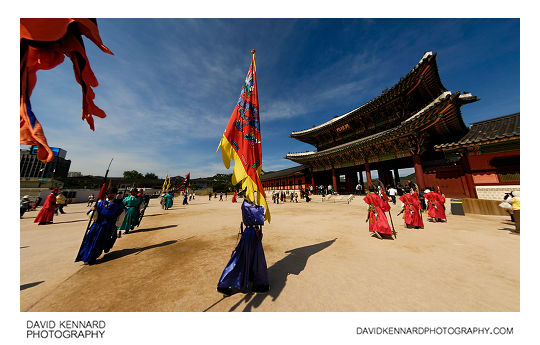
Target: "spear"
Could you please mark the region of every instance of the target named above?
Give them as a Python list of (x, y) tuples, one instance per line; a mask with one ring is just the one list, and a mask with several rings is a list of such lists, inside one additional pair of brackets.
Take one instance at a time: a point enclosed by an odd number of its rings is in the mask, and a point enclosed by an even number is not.
[[(393, 235), (394, 235), (394, 238), (397, 238), (397, 234), (394, 227), (393, 222), (391, 215), (390, 209), (388, 212), (388, 213), (391, 223)], [(387, 197), (386, 194), (386, 188), (384, 184), (383, 184), (381, 180), (380, 183), (382, 187), (383, 191), (383, 195), (386, 202), (388, 203)]]
[(114, 158), (112, 158), (107, 168), (104, 178), (103, 183), (97, 198), (96, 205), (92, 208), (92, 212), (84, 235), (78, 252), (79, 254), (83, 246), (84, 240), (91, 226), (92, 220), (94, 216), (96, 210), (97, 203), (104, 198), (105, 195), (107, 190), (106, 182), (109, 171), (109, 169), (112, 163), (113, 159)]
[[(422, 224), (423, 222), (423, 214), (422, 216), (423, 211), (420, 199), (419, 201), (420, 203), (420, 207), (419, 212), (421, 216)], [(419, 200), (420, 196), (420, 194), (419, 196), (420, 190), (417, 184), (415, 182), (415, 186), (417, 191), (417, 196)]]
[(139, 227), (142, 220), (144, 216), (145, 211), (148, 206), (149, 202), (149, 196), (147, 199), (145, 194), (143, 198), (144, 207), (140, 213), (139, 219), (137, 225), (137, 227)]
[(391, 222), (392, 230), (393, 234), (395, 239), (397, 239), (397, 232), (396, 232), (394, 227), (392, 218), (390, 210), (389, 209), (388, 214)]
[[(441, 196), (445, 196), (444, 195), (441, 191), (440, 187), (438, 185), (437, 187), (438, 191)], [(445, 211), (446, 211), (445, 205), (446, 204), (442, 203), (442, 206)]]

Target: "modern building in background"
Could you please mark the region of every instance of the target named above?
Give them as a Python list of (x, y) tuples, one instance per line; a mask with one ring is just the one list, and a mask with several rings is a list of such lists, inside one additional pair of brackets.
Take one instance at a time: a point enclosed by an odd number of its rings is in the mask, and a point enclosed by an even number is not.
[(37, 146), (31, 146), (31, 149), (20, 149), (20, 178), (44, 178), (67, 177), (71, 163), (70, 160), (65, 159), (67, 153), (68, 152), (60, 148), (51, 148), (54, 154), (54, 159), (50, 162), (44, 163), (37, 159)]

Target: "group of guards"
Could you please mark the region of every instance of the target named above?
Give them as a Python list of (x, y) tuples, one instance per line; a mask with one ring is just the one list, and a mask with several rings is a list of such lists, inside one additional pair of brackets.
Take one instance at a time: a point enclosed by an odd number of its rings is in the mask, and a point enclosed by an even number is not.
[[(111, 188), (104, 199), (99, 201), (88, 213), (92, 212), (94, 221), (87, 231), (75, 260), (93, 264), (103, 252), (108, 253), (113, 246), (117, 238), (121, 237), (122, 229), (126, 235), (140, 224), (141, 219), (149, 200), (149, 196), (145, 196), (143, 190), (132, 189), (130, 195), (122, 199), (117, 198), (117, 188)], [(264, 208), (246, 202), (242, 203), (243, 223), (246, 228), (243, 233), (242, 239), (235, 249), (218, 283), (218, 290), (227, 296), (236, 292), (245, 292), (249, 291), (264, 292), (269, 290), (268, 274), (261, 241), (262, 237), (262, 224), (264, 224)], [(366, 222), (369, 222), (369, 230), (376, 238), (391, 238), (396, 235), (393, 226), (390, 210), (389, 199), (383, 188), (376, 194), (374, 186), (369, 186), (367, 195), (363, 199), (369, 207)], [(402, 211), (405, 224), (408, 228), (420, 229), (424, 227), (422, 216), (422, 207), (420, 202), (418, 190), (407, 186), (405, 192), (399, 199), (402, 204)], [(443, 193), (431, 191), (428, 187), (423, 196), (427, 203), (429, 220), (438, 222), (446, 220), (444, 205), (445, 199)], [(54, 211), (54, 203), (58, 190), (54, 189), (47, 199), (42, 210), (36, 219), (43, 217), (42, 213), (51, 213), (47, 205), (51, 205)], [(172, 198), (163, 198), (165, 210)], [(389, 223), (385, 212), (389, 212), (391, 227)]]
[[(366, 222), (369, 222), (369, 231), (379, 239), (395, 237), (396, 234), (393, 228), (393, 222), (391, 217), (389, 199), (384, 190), (380, 190), (379, 193), (375, 193), (375, 188), (369, 185), (367, 194), (363, 199), (368, 206), (368, 212)], [(405, 225), (408, 228), (420, 229), (424, 228), (422, 213), (422, 206), (420, 200), (418, 189), (407, 186), (403, 194), (399, 198), (402, 204), (402, 210), (398, 215), (403, 214)], [(433, 187), (428, 187), (422, 195), (427, 203), (428, 220), (435, 222), (442, 222), (446, 221), (445, 208), (445, 196), (439, 191), (435, 192)], [(388, 212), (392, 226), (391, 227), (384, 212)]]
[[(115, 242), (116, 238), (120, 238), (123, 230), (125, 235), (130, 233), (135, 227), (139, 225), (149, 202), (150, 196), (144, 194), (143, 190), (132, 189), (129, 196), (122, 199), (118, 198), (118, 188), (111, 188), (103, 199), (99, 201), (86, 213), (90, 215), (91, 219), (80, 248), (75, 261), (82, 261), (86, 263), (93, 263), (103, 252), (107, 253), (111, 249)], [(36, 217), (34, 221), (40, 225), (53, 223), (53, 219), (57, 202), (58, 189), (54, 188), (45, 200), (42, 208)]]
[(91, 264), (104, 252), (107, 253), (113, 246), (117, 238), (121, 238), (122, 230), (127, 234), (134, 230), (135, 226), (139, 226), (149, 202), (150, 196), (144, 194), (143, 190), (132, 189), (129, 196), (122, 199), (117, 198), (118, 188), (111, 188), (104, 199), (99, 201), (88, 213), (92, 213), (93, 224), (88, 228), (75, 261), (80, 261)]

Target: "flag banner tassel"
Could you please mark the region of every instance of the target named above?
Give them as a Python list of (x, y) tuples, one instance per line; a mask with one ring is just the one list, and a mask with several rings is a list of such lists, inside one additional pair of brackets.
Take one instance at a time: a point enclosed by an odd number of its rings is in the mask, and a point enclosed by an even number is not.
[[(234, 159), (234, 170), (232, 176), (232, 184), (235, 185), (241, 183), (242, 190), (246, 190), (245, 197), (250, 202), (260, 206), (264, 206), (266, 210), (265, 214), (265, 218), (269, 223), (271, 220), (271, 215), (266, 200), (266, 196), (262, 187), (259, 181), (255, 182), (247, 173), (237, 153), (231, 144), (225, 136), (223, 136), (218, 147), (218, 151), (221, 147), (222, 153), (222, 159), (225, 166), (228, 170), (230, 167), (230, 162)], [(262, 169), (262, 165), (257, 168), (257, 177), (259, 176)]]
[(245, 197), (250, 203), (265, 207), (265, 218), (269, 223), (271, 218), (264, 191), (260, 180), (260, 176), (262, 169), (262, 161), (261, 138), (258, 96), (256, 77), (255, 50), (252, 50), (252, 61), (239, 97), (223, 135), (218, 146), (217, 150), (222, 149), (222, 159), (226, 168), (230, 169), (230, 163), (233, 159), (235, 163), (232, 178), (232, 184), (235, 185), (241, 184), (242, 190), (246, 190)]

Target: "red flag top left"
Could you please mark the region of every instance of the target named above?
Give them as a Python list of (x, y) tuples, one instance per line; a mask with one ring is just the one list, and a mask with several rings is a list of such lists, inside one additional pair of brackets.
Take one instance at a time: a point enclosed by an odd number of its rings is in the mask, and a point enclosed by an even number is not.
[(21, 18), (20, 23), (20, 43), (21, 47), (20, 68), (20, 144), (37, 145), (38, 149), (37, 158), (44, 162), (50, 162), (54, 157), (53, 153), (48, 144), (42, 128), (31, 107), (30, 98), (37, 81), (36, 71), (52, 69), (64, 61), (64, 55), (69, 57), (73, 64), (75, 79), (82, 87), (82, 119), (87, 121), (91, 129), (94, 130), (93, 116), (106, 117), (105, 112), (94, 104), (95, 95), (92, 88), (98, 86), (98, 82), (90, 66), (82, 39), (82, 35), (86, 36), (104, 52), (113, 55), (113, 54), (102, 42), (95, 19), (76, 18)]

